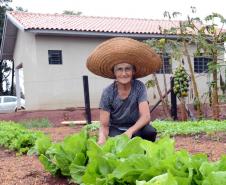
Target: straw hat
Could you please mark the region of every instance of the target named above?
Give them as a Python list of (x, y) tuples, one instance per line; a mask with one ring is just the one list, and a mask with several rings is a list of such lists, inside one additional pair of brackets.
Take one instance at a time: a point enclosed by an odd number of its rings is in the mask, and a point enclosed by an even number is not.
[(138, 78), (146, 76), (160, 69), (162, 65), (162, 62), (159, 55), (158, 55), (147, 45), (141, 42), (128, 38), (117, 37), (117, 38), (110, 39), (102, 43), (96, 47), (90, 55), (87, 60), (87, 68), (92, 72), (97, 75), (107, 78), (114, 79), (113, 67), (117, 64), (122, 63), (128, 63), (135, 66), (136, 70), (135, 74), (135, 78)]

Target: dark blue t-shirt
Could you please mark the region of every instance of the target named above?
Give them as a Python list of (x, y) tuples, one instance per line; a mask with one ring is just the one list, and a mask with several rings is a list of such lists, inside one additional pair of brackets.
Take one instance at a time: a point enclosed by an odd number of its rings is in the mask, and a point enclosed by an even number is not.
[(142, 81), (136, 80), (132, 80), (132, 85), (130, 93), (126, 99), (122, 99), (119, 97), (116, 82), (114, 82), (103, 90), (101, 98), (99, 107), (104, 110), (109, 112), (110, 114), (110, 126), (112, 126), (116, 127), (120, 129), (125, 129), (125, 130), (131, 126), (136, 123), (136, 122), (139, 118), (139, 103), (144, 101), (148, 101), (147, 96), (147, 91), (145, 86)]

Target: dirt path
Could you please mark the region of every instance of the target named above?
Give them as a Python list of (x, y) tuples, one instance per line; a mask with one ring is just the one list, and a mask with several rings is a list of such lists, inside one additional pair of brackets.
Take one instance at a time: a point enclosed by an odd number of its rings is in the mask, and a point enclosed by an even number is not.
[(186, 149), (189, 153), (193, 154), (198, 153), (204, 153), (208, 155), (209, 160), (214, 161), (219, 160), (220, 158), (223, 154), (226, 155), (226, 133), (224, 132), (220, 132), (218, 133), (214, 133), (210, 135), (205, 134), (190, 136), (177, 136), (175, 137), (176, 143), (176, 148), (177, 150), (182, 149)]
[(60, 178), (52, 177), (49, 173), (45, 172), (41, 164), (35, 156), (25, 156), (27, 155), (20, 156), (16, 156), (15, 152), (11, 152), (2, 148), (0, 148), (0, 184), (3, 185), (64, 185), (68, 184), (66, 179)]

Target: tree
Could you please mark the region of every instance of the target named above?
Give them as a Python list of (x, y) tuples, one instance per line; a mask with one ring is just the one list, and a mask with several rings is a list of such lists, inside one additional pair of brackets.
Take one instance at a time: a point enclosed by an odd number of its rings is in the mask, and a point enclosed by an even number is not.
[[(164, 88), (165, 94), (167, 95), (167, 86), (165, 73), (164, 56), (167, 53), (166, 48), (167, 43), (165, 38), (164, 40), (163, 38), (158, 40), (157, 39), (145, 40), (144, 42), (150, 46), (152, 48), (158, 53), (160, 54), (163, 62), (163, 74)], [(166, 96), (165, 95), (165, 99), (162, 97), (164, 96), (160, 88), (159, 82), (156, 74), (154, 73), (153, 75), (155, 84), (160, 98), (163, 106), (163, 110), (168, 120), (170, 117), (170, 111), (168, 101), (168, 96)]]
[(19, 7), (21, 6), (15, 8), (17, 9), (15, 10), (23, 12), (28, 12), (28, 10), (23, 8), (24, 7)]
[(3, 6), (8, 7), (8, 3), (13, 1), (11, 0), (0, 0), (0, 6), (2, 7)]
[(82, 14), (82, 12), (78, 11), (79, 12), (75, 12), (71, 10), (65, 10), (64, 9), (63, 14), (68, 15), (78, 15), (78, 16)]
[[(218, 75), (221, 69), (221, 65), (219, 63), (219, 56), (225, 52), (224, 43), (226, 39), (226, 33), (224, 30), (223, 32), (223, 27), (226, 23), (226, 19), (221, 15), (217, 13), (213, 13), (207, 16), (204, 18), (205, 24), (201, 24), (204, 23), (198, 19), (189, 19), (189, 23), (191, 28), (193, 28), (193, 30), (197, 32), (197, 35), (195, 35), (195, 39), (196, 39), (198, 44), (198, 48), (197, 52), (203, 51), (205, 55), (210, 56), (212, 60), (213, 61), (209, 63), (209, 71), (212, 75), (212, 81), (210, 85), (211, 93), (211, 97), (213, 116), (214, 119), (219, 120), (220, 112), (219, 106), (218, 81)], [(200, 27), (195, 26), (195, 21), (200, 21), (201, 25)]]
[(4, 24), (4, 20), (5, 12), (8, 10), (12, 10), (12, 8), (10, 8), (6, 2), (10, 2), (8, 1), (0, 1), (0, 29), (1, 27), (0, 32), (2, 37), (2, 29)]
[[(182, 43), (184, 55), (186, 56), (189, 65), (189, 69), (191, 76), (192, 83), (194, 88), (194, 93), (196, 100), (197, 111), (199, 116), (203, 115), (202, 114), (201, 107), (201, 103), (198, 91), (196, 80), (194, 75), (194, 71), (192, 65), (190, 55), (188, 51), (188, 44), (192, 43), (196, 44), (197, 48), (194, 55), (200, 55), (202, 50), (202, 56), (208, 56), (213, 60), (209, 64), (208, 69), (212, 76), (212, 80), (210, 88), (211, 90), (211, 94), (210, 98), (212, 103), (213, 117), (214, 119), (218, 120), (220, 113), (219, 105), (218, 84), (218, 73), (221, 67), (219, 64), (219, 58), (220, 54), (223, 54), (225, 50), (224, 46), (224, 42), (226, 39), (226, 35), (223, 31), (223, 27), (226, 23), (226, 19), (221, 15), (217, 13), (213, 13), (205, 17), (204, 21), (197, 17), (193, 18), (188, 17), (186, 21), (181, 21), (179, 26), (174, 27), (167, 31), (168, 34), (178, 34), (180, 38), (180, 42)], [(191, 6), (193, 14), (195, 12), (195, 8)], [(179, 12), (176, 12), (172, 15), (177, 15)], [(171, 16), (168, 17), (171, 18)]]
[[(10, 83), (8, 78), (11, 73), (11, 67), (9, 63), (9, 62), (2, 60), (0, 62), (0, 74), (3, 74), (1, 75), (0, 76), (0, 95), (9, 95), (10, 93)], [(5, 88), (5, 89), (3, 88), (4, 86)]]
[[(170, 43), (173, 43), (173, 46), (178, 45), (177, 47), (174, 47), (174, 51), (177, 55), (177, 53), (181, 53), (184, 54), (179, 56), (182, 58), (184, 55), (187, 59), (187, 60), (189, 68), (189, 72), (191, 77), (191, 81), (193, 86), (193, 89), (195, 97), (194, 102), (195, 100), (197, 110), (197, 114), (199, 118), (202, 118), (202, 113), (200, 96), (198, 90), (197, 84), (194, 73), (194, 70), (192, 66), (192, 62), (191, 57), (188, 50), (188, 45), (192, 43), (193, 41), (193, 37), (191, 37), (191, 31), (188, 21), (181, 21), (179, 24), (172, 27), (168, 30), (164, 30), (164, 33), (167, 34), (171, 34), (178, 35), (178, 38), (175, 43), (172, 39)], [(173, 12), (172, 15), (168, 12), (166, 12), (168, 11), (164, 12), (164, 16), (169, 18), (169, 20), (182, 14), (178, 12)], [(192, 6), (192, 10), (194, 10), (193, 8)], [(192, 33), (192, 34), (196, 35), (193, 33)]]
[[(8, 78), (11, 72), (11, 65), (9, 61), (4, 60), (0, 60), (0, 95), (9, 94), (10, 94), (10, 83)], [(0, 38), (2, 39), (3, 28), (4, 24), (5, 13), (7, 10), (11, 10), (13, 9), (9, 7), (7, 3), (12, 1), (8, 0), (4, 0), (6, 1), (0, 1)], [(1, 43), (1, 39), (0, 41)]]

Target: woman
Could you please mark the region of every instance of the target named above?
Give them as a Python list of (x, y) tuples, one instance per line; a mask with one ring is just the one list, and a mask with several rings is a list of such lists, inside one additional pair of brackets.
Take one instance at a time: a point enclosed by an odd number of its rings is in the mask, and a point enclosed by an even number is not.
[(112, 84), (103, 90), (100, 103), (100, 121), (101, 125), (99, 131), (99, 135), (98, 144), (104, 144), (108, 136), (114, 136), (125, 133), (130, 138), (138, 136), (151, 141), (155, 141), (156, 135), (156, 131), (150, 124), (150, 113), (145, 85), (140, 81), (135, 79), (146, 76), (157, 70), (161, 67), (161, 62), (160, 58), (150, 47), (145, 44), (129, 38), (115, 38), (107, 41), (98, 46), (89, 57), (87, 61), (87, 66), (89, 70), (98, 75), (116, 80)]

